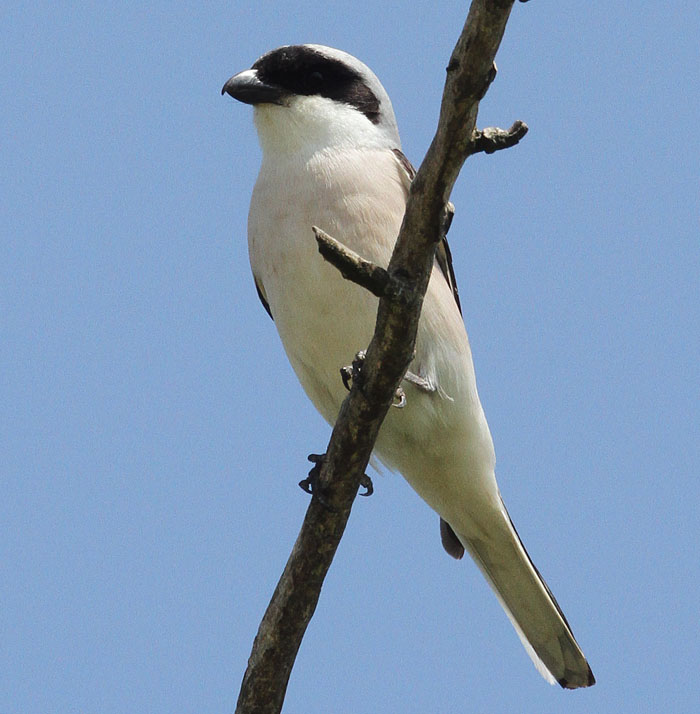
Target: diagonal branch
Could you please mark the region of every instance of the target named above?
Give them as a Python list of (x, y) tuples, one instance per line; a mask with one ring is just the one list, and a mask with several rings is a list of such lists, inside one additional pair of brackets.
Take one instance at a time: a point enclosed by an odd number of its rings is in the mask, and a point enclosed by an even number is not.
[[(465, 26), (449, 61), (437, 133), (411, 186), (403, 224), (387, 271), (388, 279), (411, 287), (380, 299), (375, 333), (368, 348), (361, 375), (341, 407), (316, 485), (324, 498), (312, 498), (299, 535), (258, 631), (237, 702), (237, 714), (271, 714), (280, 712), (290, 674), (300, 643), (317, 604), (322, 584), (341, 538), (382, 422), (412, 358), (421, 308), (434, 260), (436, 247), (442, 235), (444, 209), (463, 163), (469, 155), (481, 150), (475, 128), (478, 105), (494, 76), (494, 61), (514, 0), (473, 0)], [(352, 255), (345, 265), (359, 262)], [(372, 279), (365, 286), (371, 289)]]

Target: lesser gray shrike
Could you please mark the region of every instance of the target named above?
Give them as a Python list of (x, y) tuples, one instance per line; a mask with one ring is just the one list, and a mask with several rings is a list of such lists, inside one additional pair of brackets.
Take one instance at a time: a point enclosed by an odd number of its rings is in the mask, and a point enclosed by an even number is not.
[[(378, 301), (369, 291), (349, 281), (319, 255), (312, 226), (319, 227), (364, 258), (387, 267), (403, 217), (413, 170), (403, 153), (391, 101), (375, 74), (355, 57), (333, 48), (309, 44), (281, 47), (264, 54), (248, 69), (228, 79), (221, 92), (254, 107), (254, 120), (262, 150), (262, 163), (252, 196), (248, 222), (249, 255), (258, 295), (276, 326), (293, 369), (310, 399), (331, 426), (347, 393), (338, 373), (373, 337)], [(495, 458), (491, 435), (478, 397), (471, 352), (459, 304), (447, 243), (440, 243), (419, 322), (415, 356), (403, 385), (407, 403), (404, 409), (391, 409), (380, 431), (374, 452), (388, 468), (399, 471), (425, 502), (440, 515), (442, 543), (449, 554), (460, 559), (466, 549), (486, 577), (536, 667), (546, 680), (570, 689), (594, 685), (595, 678), (557, 602), (525, 550), (501, 498), (494, 474)]]

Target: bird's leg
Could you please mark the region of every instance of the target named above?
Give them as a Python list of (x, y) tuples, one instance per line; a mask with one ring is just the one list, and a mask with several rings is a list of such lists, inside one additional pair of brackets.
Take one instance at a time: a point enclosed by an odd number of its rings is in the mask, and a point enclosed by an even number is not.
[(403, 376), (406, 381), (414, 385), (422, 391), (430, 393), (437, 391), (437, 387), (430, 381), (409, 371)]

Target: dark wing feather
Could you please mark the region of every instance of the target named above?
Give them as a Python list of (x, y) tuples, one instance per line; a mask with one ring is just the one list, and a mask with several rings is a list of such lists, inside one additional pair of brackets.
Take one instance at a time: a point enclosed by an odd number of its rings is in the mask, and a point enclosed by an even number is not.
[(440, 527), (441, 541), (444, 549), (449, 555), (456, 559), (460, 559), (463, 557), (465, 550), (461, 542), (448, 522), (440, 518)]
[[(436, 252), (436, 259), (439, 267), (446, 279), (461, 315), (462, 313), (460, 299), (453, 266), (451, 252), (446, 237), (443, 237), (438, 245)], [(446, 233), (451, 221), (451, 216), (455, 212), (452, 207), (450, 216), (447, 222)]]
[[(451, 290), (460, 313), (462, 313), (457, 285), (452, 262), (451, 250), (444, 235), (437, 247), (435, 259), (438, 267), (444, 276)], [(448, 554), (457, 559), (461, 559), (464, 554), (464, 547), (449, 523), (440, 518), (440, 530), (442, 545)], [(393, 149), (394, 153), (405, 172), (407, 179), (406, 185), (409, 186), (416, 174), (416, 170), (404, 154), (399, 149)], [(444, 233), (447, 234), (454, 214), (454, 206), (449, 202), (446, 208), (447, 212)]]
[[(439, 268), (447, 281), (459, 310), (461, 315), (461, 307), (457, 285), (452, 262), (451, 252), (446, 238), (444, 235), (436, 249), (436, 261)], [(416, 170), (406, 156), (398, 149), (392, 149), (393, 152), (406, 173), (408, 179), (407, 183), (409, 186), (416, 174)], [(447, 218), (444, 232), (447, 233), (451, 224), (454, 213), (454, 206), (450, 203), (447, 204)]]
[(269, 304), (261, 287), (254, 275), (254, 280), (257, 293), (260, 300), (264, 308), (272, 319), (274, 320), (273, 316), (271, 312)]

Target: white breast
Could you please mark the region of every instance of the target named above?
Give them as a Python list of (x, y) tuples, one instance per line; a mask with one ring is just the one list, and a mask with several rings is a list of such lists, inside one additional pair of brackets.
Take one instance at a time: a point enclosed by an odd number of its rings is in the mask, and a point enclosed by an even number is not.
[(264, 290), (287, 354), (304, 388), (327, 420), (333, 422), (345, 392), (338, 375), (339, 367), (350, 363), (358, 350), (365, 349), (372, 335), (376, 315), (377, 299), (365, 290), (346, 280), (320, 256), (312, 229), (316, 225), (363, 256), (382, 265), (387, 265), (401, 223), (406, 197), (393, 153), (382, 150), (365, 152), (319, 152), (307, 158), (292, 157), (287, 161), (264, 162), (254, 190), (249, 217), (249, 250), (253, 272)]

